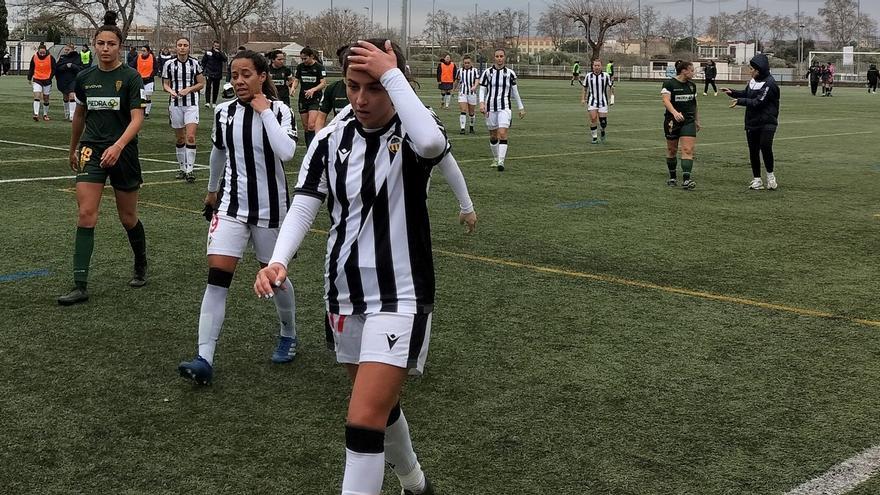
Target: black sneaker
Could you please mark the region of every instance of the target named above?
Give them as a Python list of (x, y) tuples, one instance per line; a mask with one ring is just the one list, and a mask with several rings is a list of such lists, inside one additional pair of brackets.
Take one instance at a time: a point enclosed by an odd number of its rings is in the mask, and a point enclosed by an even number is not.
[(497, 166), (497, 171), (502, 172), (505, 170), (505, 167), (503, 163), (499, 163)]
[(187, 183), (194, 183), (196, 179), (195, 178), (194, 173), (190, 172), (185, 174), (185, 179)]
[(76, 287), (68, 293), (62, 296), (58, 297), (57, 301), (59, 305), (68, 306), (80, 303), (87, 302), (89, 298), (88, 291), (84, 288)]
[(696, 185), (695, 181), (688, 179), (689, 180), (684, 180), (682, 184), (682, 188), (686, 190), (690, 190), (694, 189)]
[(132, 278), (129, 282), (129, 286), (134, 288), (138, 288), (143, 287), (147, 284), (146, 275), (146, 265), (141, 266), (135, 266)]
[(462, 135), (466, 134), (466, 132), (464, 128), (460, 129), (460, 130), (459, 134)]
[(175, 177), (175, 179), (179, 179), (181, 180), (186, 178), (186, 174), (184, 171), (180, 170), (181, 171), (178, 171)]
[(666, 185), (671, 187), (675, 187), (677, 184), (677, 180), (673, 178), (671, 178), (666, 181)]
[(425, 489), (417, 494), (412, 491), (403, 489), (400, 495), (435, 495), (435, 493), (429, 479), (428, 479), (426, 475), (425, 480)]

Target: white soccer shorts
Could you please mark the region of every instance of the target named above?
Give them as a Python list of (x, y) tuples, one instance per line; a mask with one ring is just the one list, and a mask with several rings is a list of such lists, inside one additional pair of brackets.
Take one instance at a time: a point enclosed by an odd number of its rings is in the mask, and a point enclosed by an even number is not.
[(602, 106), (588, 105), (587, 107), (587, 111), (589, 112), (598, 111), (598, 113), (603, 114), (607, 114), (609, 110), (609, 106)]
[(237, 219), (221, 213), (215, 213), (210, 224), (207, 240), (207, 255), (221, 255), (235, 257), (241, 259), (249, 243), (253, 246), (256, 258), (259, 262), (268, 264), (271, 259), (275, 244), (278, 236), (279, 228), (261, 227), (247, 224)]
[(477, 94), (462, 94), (460, 93), (458, 97), (458, 103), (467, 103), (468, 105), (475, 106), (477, 105)]
[(51, 84), (44, 86), (38, 83), (34, 82), (32, 84), (32, 89), (33, 93), (41, 93), (46, 96), (50, 95), (51, 91)]
[(505, 110), (495, 111), (489, 111), (486, 120), (486, 125), (488, 129), (493, 130), (500, 128), (509, 128), (511, 123), (512, 112), (509, 108)]
[(343, 364), (359, 364), (367, 362), (377, 362), (408, 369), (410, 375), (419, 375), (423, 374), (430, 339), (432, 314), (415, 314), (380, 312), (370, 314), (348, 315), (329, 314), (329, 323), (333, 332), (337, 361)]
[(152, 82), (145, 84), (141, 94), (141, 98), (144, 99), (149, 99), (152, 95), (154, 91), (154, 84), (155, 83)]
[(180, 129), (189, 124), (199, 124), (199, 110), (198, 106), (170, 106), (169, 111), (171, 127), (175, 129)]

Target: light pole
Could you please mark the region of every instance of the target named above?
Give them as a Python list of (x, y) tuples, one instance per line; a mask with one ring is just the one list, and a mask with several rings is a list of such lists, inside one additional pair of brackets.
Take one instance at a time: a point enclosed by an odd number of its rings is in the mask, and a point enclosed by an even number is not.
[(432, 0), (432, 6), (431, 29), (431, 52), (433, 57), (436, 35), (436, 0)]
[[(365, 26), (364, 32), (364, 36), (370, 36), (370, 32), (372, 28), (372, 21), (370, 21), (370, 29), (369, 29)], [(370, 11), (370, 18), (372, 17), (371, 10), (371, 8), (369, 7), (364, 6), (363, 9), (366, 10)], [(364, 23), (366, 24), (368, 16), (366, 14), (364, 18)]]
[(389, 30), (390, 20), (390, 0), (386, 0), (386, 26), (385, 28), (386, 32), (386, 36)]

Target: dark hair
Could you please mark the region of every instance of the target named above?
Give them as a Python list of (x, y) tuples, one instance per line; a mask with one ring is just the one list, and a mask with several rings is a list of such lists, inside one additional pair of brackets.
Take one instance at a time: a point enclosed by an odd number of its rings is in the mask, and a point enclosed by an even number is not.
[(265, 56), (270, 62), (275, 60), (279, 54), (285, 53), (281, 50), (276, 50), (278, 49), (274, 50), (273, 50), (266, 53)]
[[(352, 44), (341, 48), (336, 52), (339, 56), (343, 75), (344, 77), (350, 64), (348, 57), (350, 55), (352, 47), (359, 46), (356, 44)], [(397, 67), (405, 76), (407, 72), (406, 67), (406, 58), (397, 43), (391, 42), (392, 49), (396, 57)], [(391, 41), (381, 38), (371, 38), (364, 41), (384, 50), (384, 48), (386, 41)]]
[(95, 38), (102, 32), (110, 32), (116, 35), (120, 42), (121, 43), (124, 39), (121, 31), (117, 25), (117, 20), (118, 16), (115, 11), (107, 11), (104, 16), (103, 21), (103, 25), (96, 31)]
[(493, 55), (496, 52), (500, 51), (503, 52), (506, 56), (506, 52), (505, 48), (501, 47), (494, 49)]
[(189, 38), (184, 36), (181, 36), (177, 38), (175, 42), (175, 47), (176, 45), (176, 43), (183, 39), (187, 41), (187, 43), (191, 44), (191, 42)]
[(215, 43), (220, 44), (220, 41), (218, 40), (213, 40), (212, 42), (212, 46)]
[(678, 60), (675, 63), (675, 68), (677, 76), (679, 74), (686, 69), (693, 66), (692, 62), (688, 61)]
[(266, 57), (259, 53), (249, 50), (243, 50), (238, 53), (232, 58), (232, 62), (238, 59), (247, 59), (251, 61), (255, 69), (258, 74), (267, 74), (267, 79), (263, 82), (262, 89), (263, 93), (272, 98), (277, 100), (277, 91), (272, 81), (271, 74), (269, 74), (270, 68), (270, 64)]
[(240, 45), (237, 49), (238, 51), (242, 51), (246, 50), (246, 47), (242, 45)]
[(466, 54), (462, 57), (463, 61), (465, 59), (469, 59), (469, 60), (473, 58), (468, 54)]
[(309, 47), (306, 47), (301, 50), (300, 55), (303, 55), (313, 57), (317, 60), (319, 57), (318, 58), (318, 53), (313, 49)]

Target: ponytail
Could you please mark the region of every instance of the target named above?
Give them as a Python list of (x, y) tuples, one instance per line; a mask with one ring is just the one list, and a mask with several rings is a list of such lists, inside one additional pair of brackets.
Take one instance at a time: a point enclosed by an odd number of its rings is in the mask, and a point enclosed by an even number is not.
[(96, 37), (102, 32), (111, 32), (116, 35), (120, 42), (120, 45), (124, 40), (123, 35), (117, 24), (118, 14), (114, 11), (107, 11), (104, 16), (103, 21), (103, 25), (96, 31), (95, 36)]

